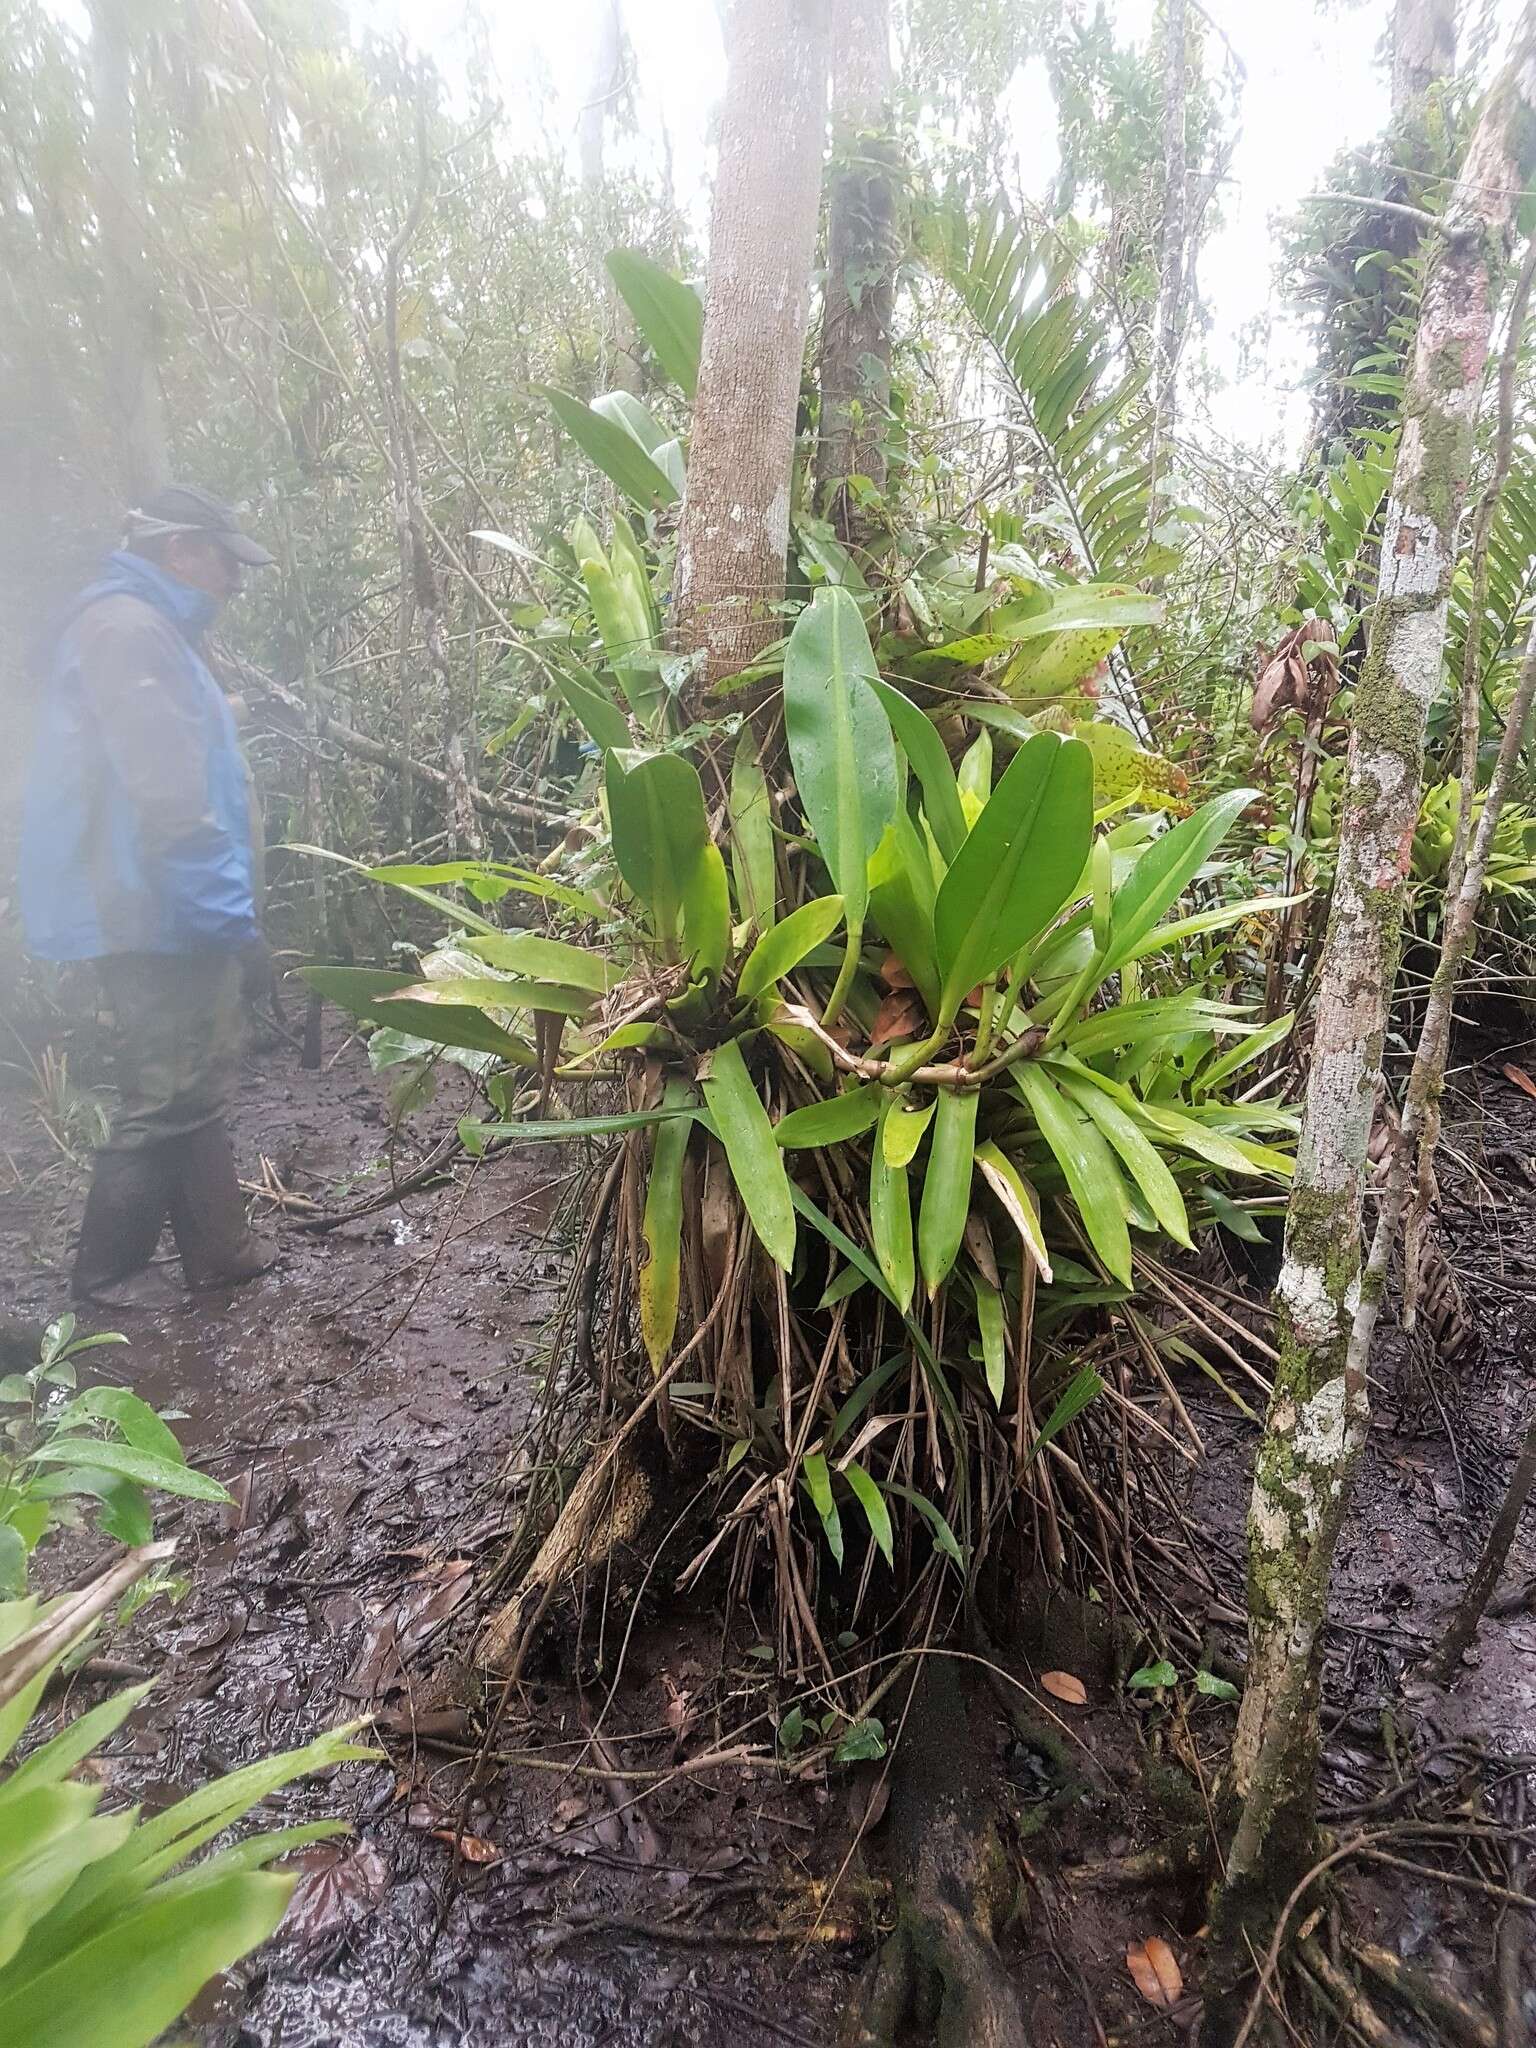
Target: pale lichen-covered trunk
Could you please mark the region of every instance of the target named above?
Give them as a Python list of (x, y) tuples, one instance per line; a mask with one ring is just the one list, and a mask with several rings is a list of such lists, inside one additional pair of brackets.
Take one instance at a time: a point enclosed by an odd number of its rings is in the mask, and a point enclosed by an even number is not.
[(890, 0), (833, 0), (832, 109), (834, 163), (828, 189), (827, 253), (820, 374), (821, 417), (815, 469), (817, 503), (845, 541), (858, 546), (868, 538), (872, 522), (851, 479), (863, 479), (878, 492), (885, 487), (895, 269), (901, 255), (897, 155), (889, 130), (891, 118)]
[(143, 242), (144, 203), (134, 137), (129, 26), (132, 11), (128, 0), (91, 0), (92, 152), (102, 290), (101, 306), (108, 386), (125, 487), (135, 500), (150, 496), (169, 480), (170, 458), (156, 353), (153, 285)]
[(1393, 113), (1399, 112), (1422, 99), (1433, 84), (1450, 76), (1455, 70), (1457, 0), (1396, 0), (1390, 37), (1392, 69), (1391, 84)]
[(675, 575), (676, 632), (684, 651), (702, 650), (704, 680), (712, 681), (740, 670), (784, 629), (774, 607), (783, 600), (794, 448), (819, 200), (826, 110), (827, 16), (825, 0), (732, 0), (726, 12), (728, 66), (712, 212), (704, 335)]
[(1222, 1929), (1237, 1950), (1308, 1866), (1312, 1852), (1321, 1649), (1331, 1562), (1368, 1416), (1365, 1350), (1374, 1313), (1361, 1318), (1361, 1232), (1367, 1156), (1388, 1007), (1397, 966), (1404, 880), (1420, 800), (1425, 713), (1442, 680), (1446, 609), (1490, 334), (1536, 99), (1536, 0), (1523, 13), (1510, 64), (1488, 98), (1430, 256), (1405, 396), (1402, 438), (1385, 519), (1380, 586), (1366, 663), (1356, 692), (1334, 898), (1320, 975), (1302, 1138), (1278, 1292), (1283, 1352), (1256, 1466), (1249, 1521), (1249, 1667), (1233, 1758), (1233, 1789), (1243, 1804), (1230, 1852)]

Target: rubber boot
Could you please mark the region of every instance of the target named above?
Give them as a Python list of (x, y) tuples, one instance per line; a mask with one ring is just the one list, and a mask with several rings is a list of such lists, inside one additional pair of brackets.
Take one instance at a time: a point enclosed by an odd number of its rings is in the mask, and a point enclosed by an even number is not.
[(150, 1266), (170, 1204), (169, 1162), (164, 1144), (124, 1150), (108, 1150), (96, 1154), (72, 1275), (71, 1290), (75, 1299), (117, 1307), (154, 1306), (157, 1286), (160, 1298), (174, 1299), (174, 1288)]
[(237, 1286), (269, 1270), (277, 1256), (276, 1242), (249, 1230), (228, 1131), (220, 1118), (174, 1140), (167, 1147), (170, 1163), (170, 1218), (188, 1287), (195, 1291)]

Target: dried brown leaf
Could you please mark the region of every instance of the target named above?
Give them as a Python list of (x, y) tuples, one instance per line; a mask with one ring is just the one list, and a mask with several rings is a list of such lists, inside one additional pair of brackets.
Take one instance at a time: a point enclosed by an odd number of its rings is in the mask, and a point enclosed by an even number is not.
[(1150, 2003), (1166, 2008), (1176, 2004), (1184, 1989), (1181, 1970), (1169, 1944), (1161, 1936), (1151, 1936), (1140, 1944), (1132, 1943), (1126, 1949), (1127, 1967), (1141, 1995)]
[(893, 1041), (921, 1036), (926, 1024), (926, 1011), (920, 996), (912, 989), (898, 988), (893, 990), (882, 1000), (870, 1038), (871, 1049), (877, 1049)]
[(1505, 1063), (1502, 1068), (1503, 1075), (1518, 1088), (1536, 1099), (1536, 1083), (1524, 1069), (1515, 1063)]
[(1088, 1699), (1087, 1691), (1081, 1680), (1067, 1672), (1052, 1670), (1042, 1674), (1040, 1682), (1043, 1688), (1055, 1698), (1071, 1705), (1086, 1706)]

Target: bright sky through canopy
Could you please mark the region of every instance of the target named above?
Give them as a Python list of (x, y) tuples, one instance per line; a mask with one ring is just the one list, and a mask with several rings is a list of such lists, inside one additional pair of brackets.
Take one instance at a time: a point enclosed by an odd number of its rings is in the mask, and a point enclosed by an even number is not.
[[(1224, 385), (1209, 401), (1209, 426), (1222, 437), (1253, 446), (1272, 446), (1278, 434), (1294, 452), (1305, 429), (1309, 402), (1296, 388), (1307, 359), (1302, 335), (1272, 298), (1273, 216), (1292, 207), (1341, 147), (1368, 142), (1384, 126), (1388, 105), (1387, 76), (1377, 54), (1388, 9), (1374, 5), (1324, 11), (1308, 0), (1206, 0), (1205, 9), (1246, 70), (1240, 134), (1222, 200), (1224, 223), (1202, 253), (1198, 282), (1213, 325), (1206, 351)], [(677, 199), (702, 230), (707, 222), (710, 117), (723, 80), (724, 62), (715, 0), (625, 0), (624, 21), (636, 59), (637, 137), (613, 146), (617, 161), (632, 148), (638, 161), (656, 168), (670, 143)], [(565, 6), (538, 10), (522, 4), (487, 9), (499, 90), (513, 124), (573, 145), (576, 116), (589, 89), (600, 0), (572, 0)], [(400, 30), (437, 58), (449, 75), (463, 75), (463, 8), (437, 0), (362, 0), (357, 14), (380, 31)], [(1022, 174), (1031, 191), (1043, 194), (1055, 166), (1055, 120), (1042, 65), (1026, 65), (1008, 95)], [(1152, 31), (1154, 0), (1110, 0), (1109, 12), (1121, 41), (1144, 43)]]

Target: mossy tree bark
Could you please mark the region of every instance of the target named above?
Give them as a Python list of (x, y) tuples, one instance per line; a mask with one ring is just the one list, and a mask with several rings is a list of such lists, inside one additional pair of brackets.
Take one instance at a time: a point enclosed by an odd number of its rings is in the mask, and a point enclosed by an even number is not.
[(1536, 0), (1529, 0), (1516, 33), (1510, 61), (1488, 98), (1431, 252), (1405, 397), (1402, 438), (1384, 525), (1380, 590), (1354, 710), (1335, 890), (1321, 970), (1302, 1137), (1277, 1297), (1283, 1352), (1256, 1466), (1249, 1518), (1249, 1667), (1233, 1758), (1232, 1789), (1240, 1805), (1217, 1925), (1219, 1955), (1211, 2040), (1231, 2039), (1234, 1987), (1251, 1953), (1265, 1951), (1278, 1907), (1312, 1862), (1321, 1654), (1331, 1564), (1369, 1418), (1365, 1363), (1385, 1271), (1361, 1272), (1366, 1161), (1388, 1008), (1397, 965), (1404, 881), (1420, 798), (1425, 715), (1442, 679), (1446, 609), (1490, 336), (1518, 190), (1526, 183), (1536, 111)]
[(878, 492), (884, 491), (891, 375), (891, 327), (896, 270), (901, 254), (899, 163), (891, 125), (890, 0), (833, 0), (832, 113), (834, 158), (828, 188), (827, 253), (820, 374), (821, 418), (815, 470), (817, 503), (848, 545), (867, 546), (875, 523), (856, 478)]
[(828, 33), (827, 0), (730, 0), (725, 12), (728, 65), (713, 202), (703, 341), (675, 579), (676, 632), (683, 651), (700, 653), (705, 683), (737, 672), (783, 630), (775, 608), (784, 595), (794, 448), (819, 204), (825, 124)]

